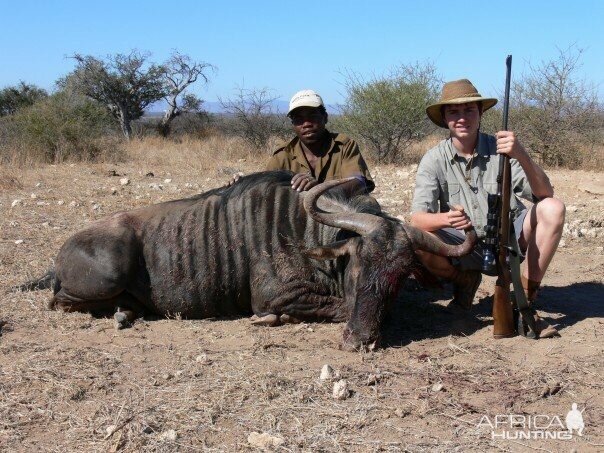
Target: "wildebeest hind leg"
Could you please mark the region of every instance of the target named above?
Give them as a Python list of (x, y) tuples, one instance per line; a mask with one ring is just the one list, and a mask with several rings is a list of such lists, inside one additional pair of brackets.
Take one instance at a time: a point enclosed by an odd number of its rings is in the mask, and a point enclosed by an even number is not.
[(114, 318), (116, 322), (116, 328), (120, 329), (129, 326), (137, 317), (142, 315), (144, 311), (142, 304), (131, 295), (125, 291), (112, 298), (100, 300), (86, 300), (75, 297), (69, 294), (62, 288), (51, 300), (49, 304), (49, 308), (69, 312), (89, 312), (94, 315), (100, 316), (114, 314)]

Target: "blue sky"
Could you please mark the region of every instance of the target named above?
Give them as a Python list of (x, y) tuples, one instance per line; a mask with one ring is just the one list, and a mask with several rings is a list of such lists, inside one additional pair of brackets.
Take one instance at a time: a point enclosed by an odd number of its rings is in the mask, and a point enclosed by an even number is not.
[(335, 104), (343, 100), (342, 71), (351, 70), (368, 77), (383, 74), (395, 65), (430, 60), (445, 80), (469, 77), (484, 95), (496, 95), (503, 90), (506, 54), (514, 54), (514, 77), (526, 70), (529, 60), (533, 64), (556, 57), (558, 48), (565, 49), (572, 45), (585, 49), (580, 74), (598, 86), (599, 97), (604, 99), (604, 2), (595, 0), (557, 1), (470, 1), (458, 2), (430, 1), (287, 1), (124, 1), (0, 1), (2, 16), (0, 88), (22, 80), (51, 90), (55, 80), (73, 69), (73, 61), (65, 57), (75, 52), (100, 56), (116, 53), (127, 53), (134, 48), (151, 52), (153, 61), (162, 62), (174, 49), (218, 67), (207, 87), (198, 86), (193, 91), (208, 101), (231, 96), (235, 87), (258, 88), (269, 87), (284, 100), (300, 89), (312, 88), (321, 93), (327, 103)]

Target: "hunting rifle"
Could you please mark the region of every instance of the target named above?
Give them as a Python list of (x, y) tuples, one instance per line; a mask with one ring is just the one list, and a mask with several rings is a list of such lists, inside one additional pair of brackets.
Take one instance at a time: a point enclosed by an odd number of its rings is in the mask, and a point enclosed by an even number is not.
[[(497, 194), (488, 194), (488, 209), (485, 244), (486, 244), (482, 267), (483, 272), (492, 273), (496, 268), (497, 274), (497, 279), (495, 288), (492, 313), (494, 321), (493, 336), (497, 339), (514, 336), (517, 332), (527, 337), (536, 338), (534, 326), (534, 318), (528, 304), (520, 278), (519, 248), (514, 235), (510, 209), (511, 185), (511, 167), (510, 158), (506, 155), (500, 155), (497, 180)], [(508, 55), (506, 59), (506, 78), (502, 130), (507, 131), (508, 127), (509, 102), (512, 56)], [(510, 284), (513, 284), (514, 292), (510, 292)]]

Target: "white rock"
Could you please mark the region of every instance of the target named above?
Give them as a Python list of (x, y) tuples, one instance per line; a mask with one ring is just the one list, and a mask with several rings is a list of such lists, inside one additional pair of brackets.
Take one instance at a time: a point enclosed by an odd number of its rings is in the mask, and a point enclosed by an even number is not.
[(597, 249), (596, 250), (601, 253), (604, 251), (604, 247), (600, 246), (599, 246), (595, 248)]
[(207, 354), (203, 353), (194, 358), (197, 363), (206, 364), (206, 365), (211, 363), (212, 361), (207, 356)]
[(117, 188), (115, 187), (111, 187), (111, 189), (110, 190), (112, 195), (118, 194), (117, 193)]
[(61, 206), (62, 205), (65, 203), (64, 200), (58, 200), (57, 203), (57, 205)]
[(167, 184), (171, 183), (172, 181), (172, 179), (168, 178), (166, 179), (164, 179), (164, 183)]
[(36, 189), (37, 188), (41, 187), (42, 184), (39, 182), (35, 184)]
[(174, 441), (178, 438), (178, 435), (176, 431), (172, 429), (170, 429), (161, 433), (159, 437), (163, 440)]
[(91, 208), (91, 209), (97, 211), (101, 209), (99, 208), (101, 208), (99, 204), (93, 204)]
[(78, 206), (78, 203), (74, 200), (75, 201), (71, 201), (69, 204), (70, 207), (74, 207)]
[(111, 436), (116, 430), (117, 429), (116, 425), (110, 425), (106, 427), (106, 432), (107, 436)]
[(434, 392), (438, 392), (444, 389), (444, 387), (442, 383), (435, 383), (432, 387), (432, 391)]
[(120, 181), (120, 185), (126, 185), (130, 184), (130, 179), (128, 178), (121, 178)]
[(19, 205), (22, 205), (23, 204), (21, 199), (16, 199), (11, 203), (11, 207), (15, 207)]
[(247, 440), (249, 444), (257, 448), (263, 448), (278, 447), (284, 444), (285, 440), (279, 437), (273, 436), (265, 432), (265, 433), (252, 432), (248, 435)]
[(326, 364), (322, 367), (320, 375), (320, 380), (330, 380), (335, 378), (336, 374), (334, 370), (329, 364)]
[(334, 399), (343, 400), (349, 397), (350, 392), (347, 380), (342, 379), (334, 383), (332, 395)]
[(379, 373), (370, 373), (367, 378), (367, 385), (375, 385), (379, 383), (382, 379), (382, 375)]
[(569, 212), (573, 213), (577, 211), (578, 209), (578, 207), (573, 205), (566, 207), (566, 211)]
[(559, 248), (563, 248), (566, 247), (566, 243), (565, 240), (560, 240), (559, 244)]
[(22, 239), (17, 239), (19, 240), (15, 240), (14, 243), (17, 245), (24, 243), (24, 240)]
[(37, 199), (37, 195), (35, 193), (31, 193), (30, 196), (31, 199)]
[(44, 227), (49, 227), (49, 222), (43, 222), (42, 225)]

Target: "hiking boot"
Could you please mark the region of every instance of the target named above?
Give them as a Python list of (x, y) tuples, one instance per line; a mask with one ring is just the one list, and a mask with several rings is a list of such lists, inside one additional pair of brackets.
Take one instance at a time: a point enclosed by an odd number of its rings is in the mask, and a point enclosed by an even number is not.
[(456, 305), (466, 310), (471, 309), (475, 295), (480, 284), (482, 275), (480, 271), (474, 270), (465, 270), (467, 271), (456, 270), (455, 275), (449, 280), (453, 283), (454, 289), (454, 296), (451, 302), (452, 305)]

